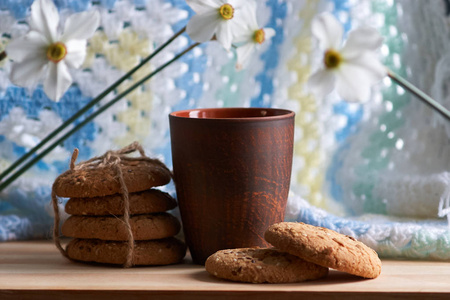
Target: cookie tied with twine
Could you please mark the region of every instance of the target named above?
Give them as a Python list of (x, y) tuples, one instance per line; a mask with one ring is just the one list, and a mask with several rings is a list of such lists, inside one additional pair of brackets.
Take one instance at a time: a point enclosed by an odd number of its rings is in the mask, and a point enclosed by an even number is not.
[[(72, 215), (97, 216), (120, 215), (124, 215), (124, 206), (122, 198), (120, 194), (109, 195), (109, 196), (86, 198), (70, 198), (65, 206), (65, 213)], [(154, 188), (147, 190), (133, 193), (129, 193), (130, 209), (130, 214), (147, 214), (164, 212), (173, 209), (178, 205), (175, 199), (167, 193), (166, 193)]]
[[(116, 194), (122, 192), (122, 187), (120, 181), (122, 179), (129, 193), (142, 191), (169, 183), (171, 178), (171, 173), (163, 163), (156, 159), (147, 158), (141, 146), (137, 143), (134, 143), (118, 151), (108, 151), (103, 155), (75, 165), (79, 150), (75, 148), (72, 158), (70, 170), (66, 171), (57, 178), (54, 183), (53, 188), (57, 196), (61, 197), (84, 198), (99, 197)], [(141, 157), (130, 157), (126, 155), (139, 150)]]
[[(123, 267), (131, 267), (133, 263), (133, 256), (135, 243), (130, 223), (130, 206), (129, 193), (142, 191), (169, 183), (171, 178), (171, 172), (162, 162), (156, 159), (152, 159), (146, 156), (142, 147), (138, 142), (135, 142), (117, 151), (108, 151), (104, 155), (96, 157), (81, 163), (75, 164), (79, 152), (77, 148), (74, 150), (70, 164), (70, 169), (59, 176), (55, 181), (52, 188), (52, 202), (55, 215), (53, 236), (56, 246), (63, 255), (70, 259), (66, 250), (61, 246), (59, 228), (60, 218), (57, 197), (82, 197), (87, 198), (107, 196), (119, 193), (122, 198), (124, 206), (124, 213), (121, 218), (125, 225), (127, 233), (127, 257)], [(137, 150), (141, 156), (129, 156)]]

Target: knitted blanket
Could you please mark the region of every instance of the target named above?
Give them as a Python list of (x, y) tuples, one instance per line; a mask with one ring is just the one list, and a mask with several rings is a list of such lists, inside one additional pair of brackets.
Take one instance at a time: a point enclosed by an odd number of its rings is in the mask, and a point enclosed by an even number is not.
[[(330, 11), (344, 24), (346, 32), (355, 27), (367, 25), (377, 28), (386, 40), (379, 54), (384, 64), (450, 108), (450, 27), (447, 1), (370, 0), (259, 0), (259, 24), (274, 28), (277, 34), (251, 61), (249, 67), (241, 71), (236, 70), (235, 51), (227, 52), (215, 42), (205, 43), (172, 65), (98, 117), (59, 146), (0, 194), (0, 240), (42, 238), (49, 235), (52, 226), (51, 185), (57, 175), (68, 168), (71, 151), (76, 147), (80, 149), (80, 161), (101, 154), (110, 149), (118, 149), (138, 139), (148, 155), (162, 160), (171, 168), (168, 114), (176, 110), (200, 107), (221, 107), (248, 106), (288, 108), (296, 112), (295, 144), (291, 188), (286, 219), (324, 226), (359, 239), (375, 249), (383, 257), (401, 257), (427, 259), (450, 259), (450, 230), (445, 216), (450, 212), (450, 125), (387, 78), (374, 87), (370, 101), (362, 104), (346, 103), (336, 93), (319, 100), (307, 91), (305, 85), (308, 77), (319, 64), (321, 58), (311, 34), (311, 21), (319, 12)], [(0, 172), (5, 169), (50, 132), (184, 26), (193, 13), (183, 0), (55, 0), (63, 22), (71, 13), (97, 9), (101, 15), (101, 27), (89, 41), (87, 57), (81, 69), (71, 71), (74, 83), (58, 103), (48, 100), (40, 85), (32, 89), (18, 88), (8, 80), (12, 62), (6, 60), (0, 61)], [(29, 28), (26, 22), (32, 0), (0, 0), (0, 52), (12, 38), (23, 35)], [(106, 99), (110, 99), (172, 57), (189, 44), (189, 38), (185, 34)], [(164, 189), (175, 196), (172, 184)]]

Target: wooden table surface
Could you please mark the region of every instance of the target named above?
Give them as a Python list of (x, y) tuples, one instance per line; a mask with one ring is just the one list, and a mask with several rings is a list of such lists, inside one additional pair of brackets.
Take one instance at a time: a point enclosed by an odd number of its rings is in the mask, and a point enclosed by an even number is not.
[(367, 280), (332, 270), (327, 278), (318, 281), (290, 284), (246, 284), (223, 281), (209, 275), (202, 266), (194, 265), (187, 257), (182, 264), (162, 267), (142, 267), (123, 269), (115, 267), (75, 263), (63, 258), (50, 241), (28, 241), (0, 243), (0, 299), (75, 299), (88, 296), (97, 299), (136, 299), (140, 298), (165, 299), (276, 299), (365, 299), (450, 299), (450, 263), (440, 262), (405, 261), (383, 261), (382, 273), (377, 279)]

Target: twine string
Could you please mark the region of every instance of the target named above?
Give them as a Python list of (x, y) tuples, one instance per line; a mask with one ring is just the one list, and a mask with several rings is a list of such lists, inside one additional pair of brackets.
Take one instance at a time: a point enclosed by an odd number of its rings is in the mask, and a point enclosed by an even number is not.
[[(146, 156), (142, 146), (137, 141), (119, 150), (113, 151), (108, 151), (103, 155), (89, 159), (76, 165), (75, 163), (79, 153), (78, 149), (74, 149), (70, 163), (70, 170), (92, 169), (100, 167), (110, 167), (115, 170), (120, 186), (120, 191), (124, 206), (124, 213), (123, 220), (125, 224), (128, 236), (128, 244), (126, 261), (123, 266), (126, 268), (131, 267), (133, 263), (134, 248), (135, 244), (130, 223), (130, 216), (129, 193), (123, 175), (121, 164), (124, 161), (146, 161), (151, 162), (161, 168), (168, 170), (166, 166), (162, 162), (157, 159), (152, 159)], [(63, 256), (68, 257), (66, 250), (62, 247), (60, 239), (59, 227), (60, 219), (58, 203), (58, 199), (53, 186), (52, 191), (52, 202), (55, 216), (54, 223), (53, 238), (56, 246), (63, 255)], [(129, 157), (128, 154), (135, 152), (136, 150), (142, 155), (139, 157)]]
[(123, 267), (127, 268), (132, 266), (134, 250), (134, 239), (130, 222), (130, 214), (129, 197), (129, 193), (123, 177), (122, 169), (120, 165), (120, 157), (115, 157), (116, 162), (113, 166), (116, 171), (120, 183), (121, 191), (121, 195), (123, 200), (124, 206), (124, 213), (123, 220), (126, 226), (128, 237), (128, 245), (126, 261)]
[(65, 250), (62, 246), (61, 244), (59, 230), (60, 217), (59, 213), (58, 200), (56, 194), (52, 188), (51, 198), (52, 196), (52, 202), (54, 214), (54, 219), (53, 238), (54, 242), (57, 248), (64, 257), (68, 258), (67, 252)]

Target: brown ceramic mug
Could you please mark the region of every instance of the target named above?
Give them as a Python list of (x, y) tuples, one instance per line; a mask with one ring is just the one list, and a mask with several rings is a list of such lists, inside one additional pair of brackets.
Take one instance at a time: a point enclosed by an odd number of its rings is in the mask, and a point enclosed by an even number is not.
[(194, 262), (203, 265), (208, 256), (222, 249), (258, 246), (264, 247), (269, 246), (264, 239), (264, 232), (269, 225), (283, 220), (289, 189), (293, 154), (294, 112), (288, 110), (263, 108), (215, 108), (186, 110), (169, 114), (174, 179), (186, 242), (189, 248)]

